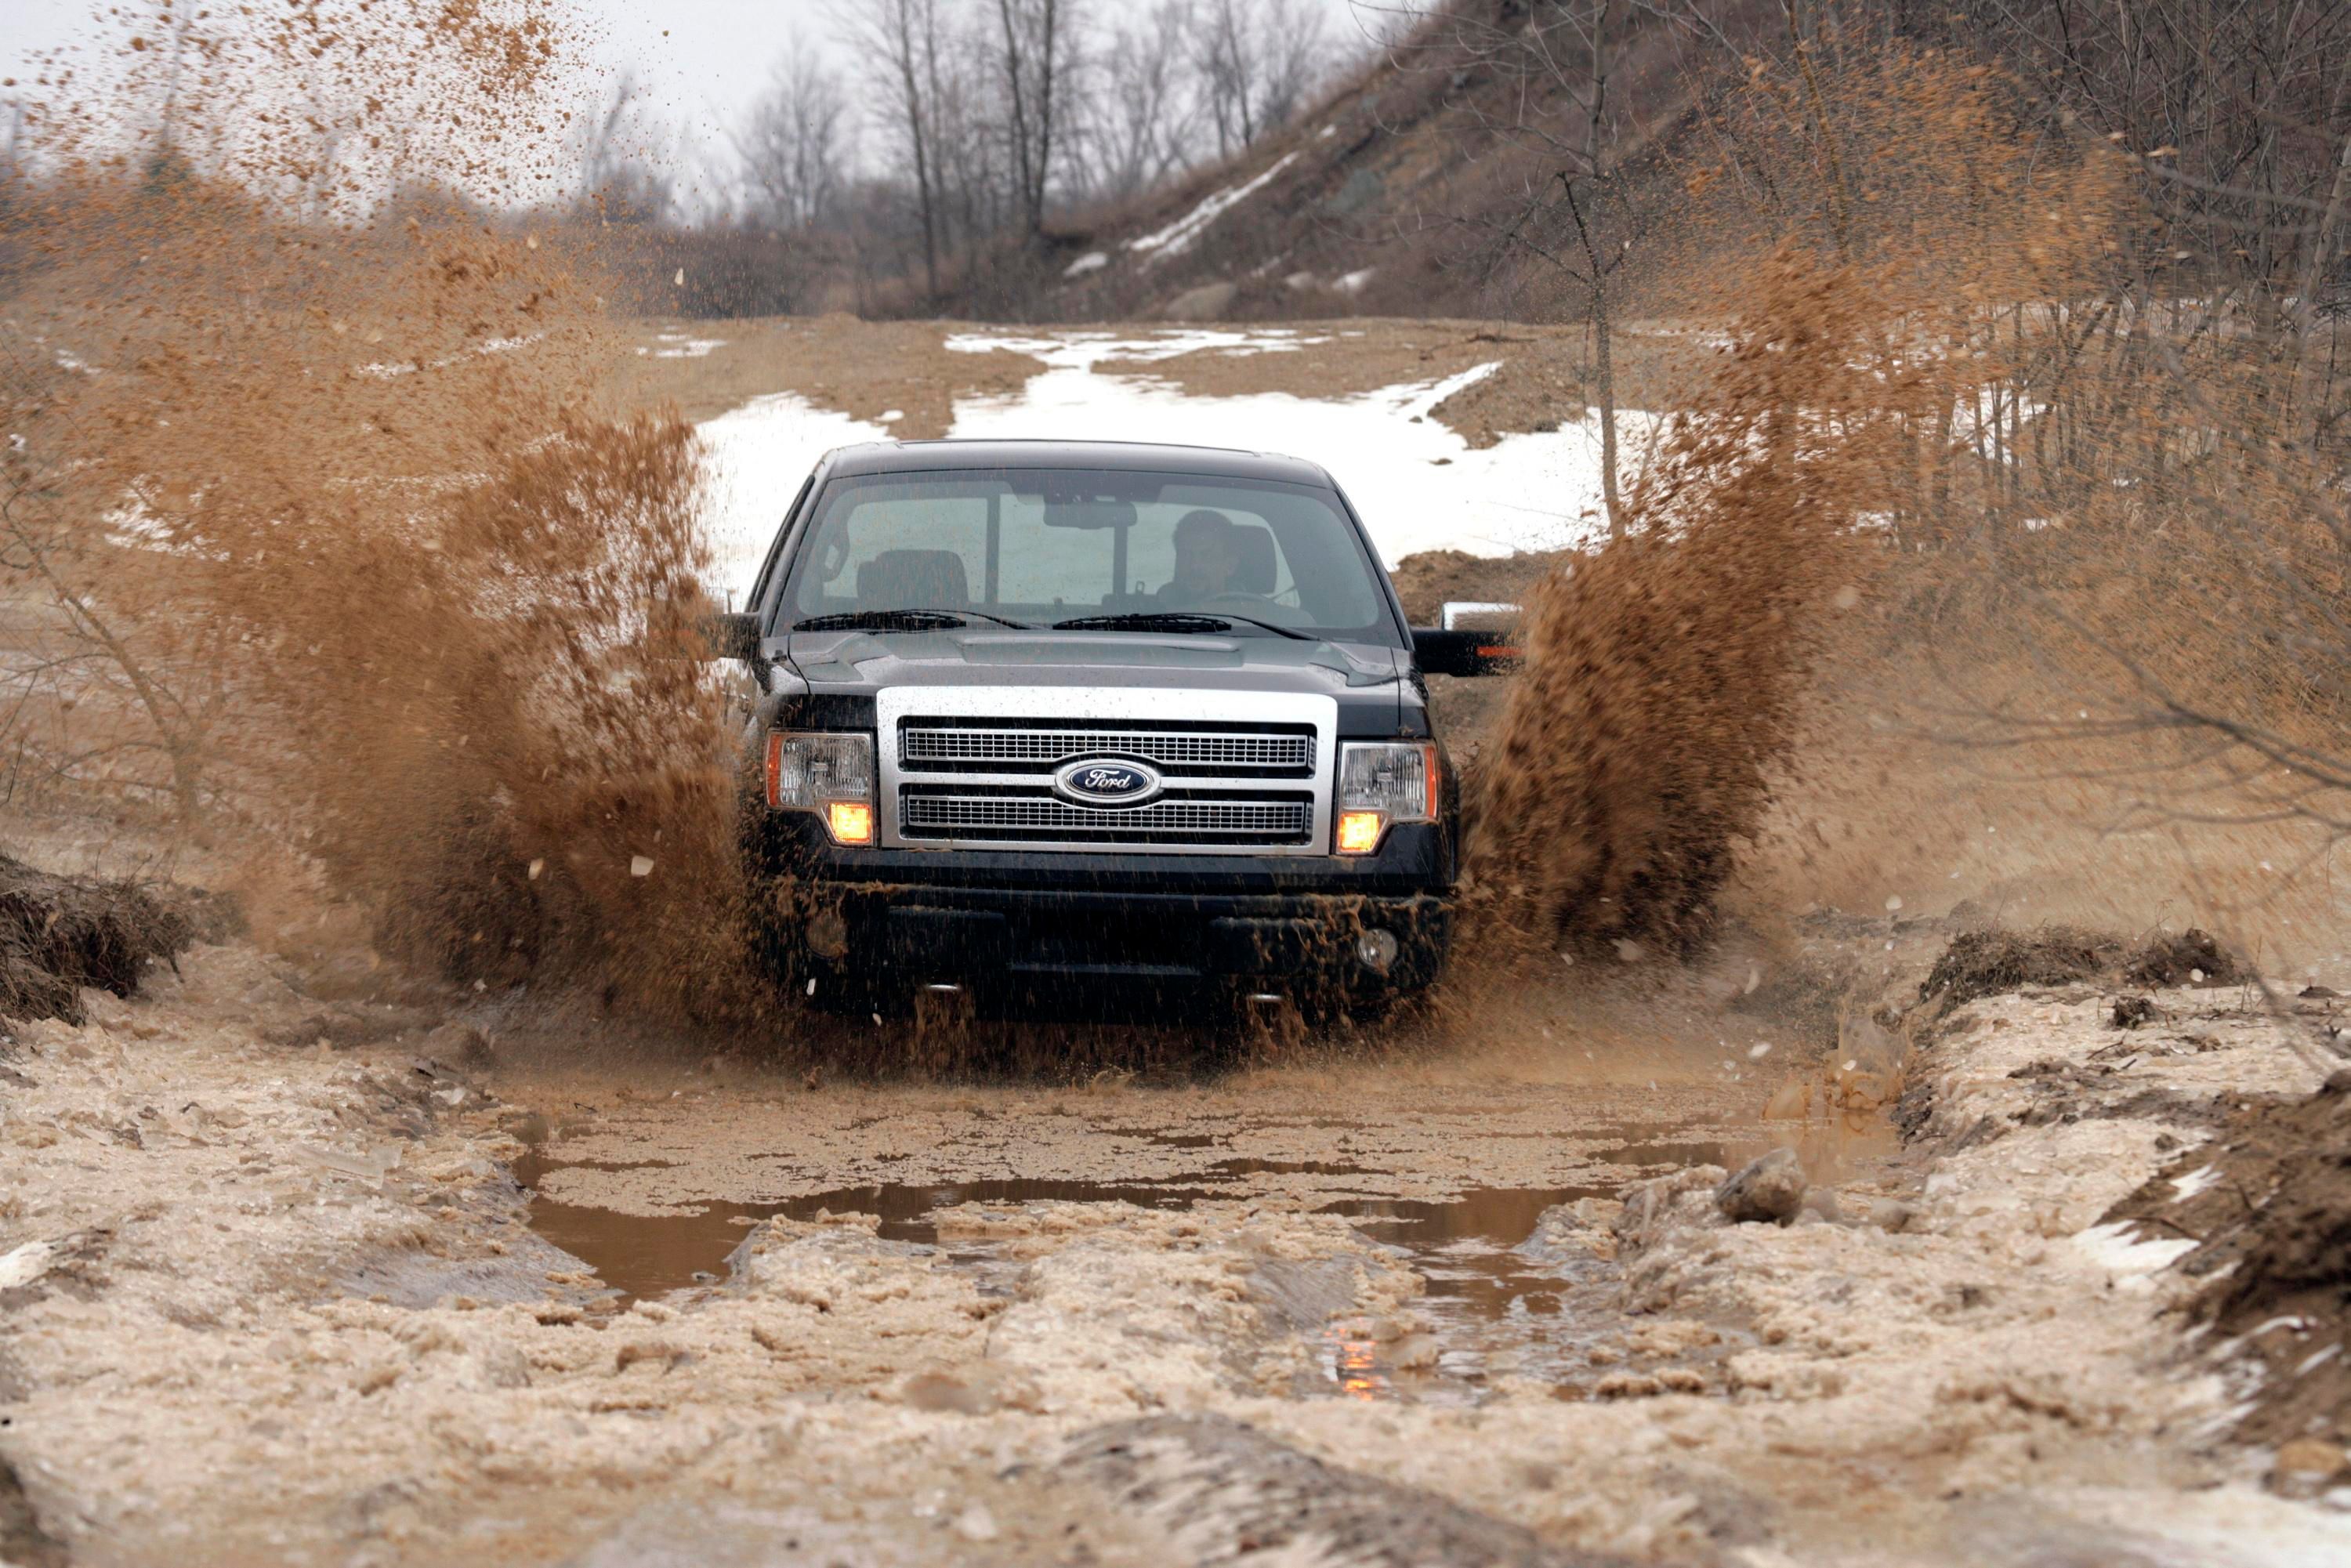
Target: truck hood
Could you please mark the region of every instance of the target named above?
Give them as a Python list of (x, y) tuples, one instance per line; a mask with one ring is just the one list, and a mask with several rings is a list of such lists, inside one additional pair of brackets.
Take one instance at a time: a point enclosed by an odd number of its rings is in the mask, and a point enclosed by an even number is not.
[[(958, 628), (935, 632), (792, 632), (787, 645), (787, 661), (815, 694), (850, 695), (909, 685), (1095, 685), (1343, 694), (1385, 686), (1407, 688), (1402, 651), (1373, 644), (1280, 638)], [(1380, 693), (1383, 701), (1402, 702), (1398, 695)]]

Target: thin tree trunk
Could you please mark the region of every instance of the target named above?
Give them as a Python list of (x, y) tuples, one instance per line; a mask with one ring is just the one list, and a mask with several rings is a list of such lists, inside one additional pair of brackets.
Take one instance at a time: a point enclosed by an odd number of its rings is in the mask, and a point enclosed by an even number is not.
[[(2333, 243), (2347, 200), (2351, 200), (2351, 134), (2346, 134), (2324, 213), (2311, 241), (2310, 249), (2298, 287), (2295, 310), (2297, 359), (2309, 333), (2314, 312), (2316, 295), (2332, 258)], [(2344, 83), (2351, 83), (2351, 64), (2347, 64), (2338, 85), (2337, 104), (2341, 101)]]
[(1035, 183), (1030, 204), (1030, 232), (1041, 236), (1054, 135), (1055, 56), (1059, 35), (1058, 0), (1044, 0), (1039, 68), (1037, 155), (1033, 176)]
[(1621, 538), (1627, 531), (1627, 523), (1619, 491), (1618, 466), (1618, 441), (1609, 314), (1604, 283), (1596, 283), (1593, 292), (1593, 311), (1595, 332), (1595, 382), (1601, 426), (1604, 499), (1611, 538)]
[[(1591, 314), (1594, 335), (1595, 387), (1601, 426), (1604, 499), (1611, 538), (1621, 538), (1629, 530), (1619, 490), (1616, 402), (1613, 371), (1612, 318), (1607, 290), (1611, 267), (1604, 262), (1589, 231), (1579, 218), (1579, 229), (1583, 229), (1591, 281)], [(1604, 191), (1603, 121), (1606, 110), (1611, 65), (1609, 29), (1615, 0), (1604, 0), (1595, 16), (1592, 36), (1593, 89), (1587, 110), (1585, 164)]]
[(1041, 227), (1041, 217), (1032, 202), (1031, 146), (1022, 43), (1011, 0), (998, 0), (998, 6), (1004, 47), (1004, 71), (1010, 117), (1015, 175), (1025, 224), (1032, 236)]
[(1809, 116), (1827, 165), (1831, 225), (1840, 260), (1851, 260), (1850, 212), (1844, 178), (1807, 42), (1802, 38), (1797, 0), (1782, 0), (1790, 38), (1806, 90)]

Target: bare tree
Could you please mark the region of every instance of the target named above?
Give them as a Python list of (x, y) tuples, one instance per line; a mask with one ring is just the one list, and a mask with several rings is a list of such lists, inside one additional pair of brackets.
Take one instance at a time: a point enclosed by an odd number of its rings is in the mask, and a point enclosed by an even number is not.
[(834, 14), (842, 38), (865, 57), (886, 90), (880, 117), (912, 176), (923, 248), (925, 280), (932, 298), (938, 296), (941, 213), (937, 161), (937, 121), (941, 85), (940, 33), (936, 0), (842, 0)]
[(1148, 11), (1102, 39), (1076, 112), (1082, 115), (1076, 147), (1077, 184), (1084, 196), (1120, 200), (1166, 180), (1186, 163), (1200, 110), (1186, 64), (1196, 21), (1191, 0), (1160, 0)]
[(632, 71), (622, 71), (594, 114), (583, 124), (579, 141), (580, 194), (609, 222), (651, 225), (671, 223), (683, 215), (674, 172), (677, 149), (674, 137), (649, 117), (643, 85)]
[(1308, 0), (1268, 0), (1257, 9), (1257, 45), (1260, 59), (1255, 121), (1259, 135), (1287, 123), (1306, 108), (1308, 99), (1330, 68), (1334, 47), (1326, 25), (1326, 12)]
[(1625, 534), (1630, 526), (1621, 492), (1613, 340), (1620, 271), (1644, 229), (1646, 215), (1635, 188), (1621, 177), (1615, 148), (1626, 118), (1614, 79), (1633, 0), (1542, 0), (1525, 16), (1457, 9), (1409, 43), (1393, 46), (1406, 57), (1417, 47), (1456, 71), (1464, 60), (1511, 86), (1489, 100), (1506, 106), (1498, 115), (1474, 101), (1468, 110), (1498, 141), (1528, 154), (1539, 173), (1529, 179), (1514, 209), (1499, 217), (1474, 215), (1460, 220), (1483, 232), (1492, 264), (1512, 256), (1534, 257), (1574, 289), (1592, 335), (1593, 399), (1600, 426), (1604, 502), (1612, 538)]
[(1001, 41), (1000, 67), (1020, 220), (1030, 237), (1041, 234), (1054, 157), (1061, 143), (1059, 134), (1069, 116), (1067, 100), (1075, 26), (1073, 0), (995, 0)]
[(1217, 135), (1219, 158), (1232, 155), (1286, 121), (1299, 108), (1326, 63), (1329, 46), (1322, 11), (1297, 0), (1205, 0), (1195, 20), (1192, 59)]
[(747, 124), (735, 142), (754, 217), (776, 229), (788, 231), (818, 227), (831, 220), (844, 181), (849, 142), (848, 99), (837, 73), (813, 51), (797, 41), (773, 68), (768, 87), (751, 109)]
[[(183, 823), (200, 824), (206, 789), (208, 739), (219, 712), (202, 661), (176, 664), (153, 645), (153, 627), (172, 624), (152, 605), (125, 604), (139, 552), (114, 542), (126, 523), (120, 514), (99, 514), (74, 494), (48, 427), (71, 419), (60, 396), (43, 382), (93, 372), (54, 364), (55, 354), (16, 322), (0, 334), (0, 413), (13, 436), (0, 456), (0, 598), (22, 612), (0, 656), (0, 739), (9, 753), (7, 789), (30, 781), (155, 789), (168, 794)], [(162, 778), (149, 765), (161, 758)]]

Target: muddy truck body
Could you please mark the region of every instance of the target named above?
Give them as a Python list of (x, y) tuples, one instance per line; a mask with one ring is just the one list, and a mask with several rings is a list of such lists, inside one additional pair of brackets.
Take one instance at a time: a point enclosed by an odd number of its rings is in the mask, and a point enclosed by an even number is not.
[(1447, 957), (1459, 854), (1458, 787), (1428, 707), (1426, 674), (1491, 674), (1511, 656), (1489, 632), (1413, 630), (1352, 505), (1319, 465), (1265, 454), (1134, 444), (946, 441), (851, 446), (823, 458), (793, 502), (743, 612), (719, 618), (716, 647), (752, 671), (743, 761), (743, 851), (766, 961), (778, 980), (832, 1010), (897, 1012), (926, 997), (964, 997), (984, 1012), (1056, 1015), (1134, 1007), (1187, 1021), (1287, 998), (1311, 1011), (1374, 1013), (1432, 983)]

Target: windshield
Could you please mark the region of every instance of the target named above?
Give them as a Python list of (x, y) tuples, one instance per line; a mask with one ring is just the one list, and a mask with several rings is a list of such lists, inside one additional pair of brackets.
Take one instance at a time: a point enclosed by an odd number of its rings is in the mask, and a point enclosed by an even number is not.
[(935, 472), (862, 476), (829, 483), (789, 571), (780, 625), (868, 623), (878, 629), (922, 630), (932, 624), (1015, 622), (1028, 627), (1132, 617), (1137, 632), (1202, 632), (1263, 637), (1302, 634), (1401, 645), (1373, 565), (1334, 491), (1306, 486), (1177, 475), (1075, 469)]

